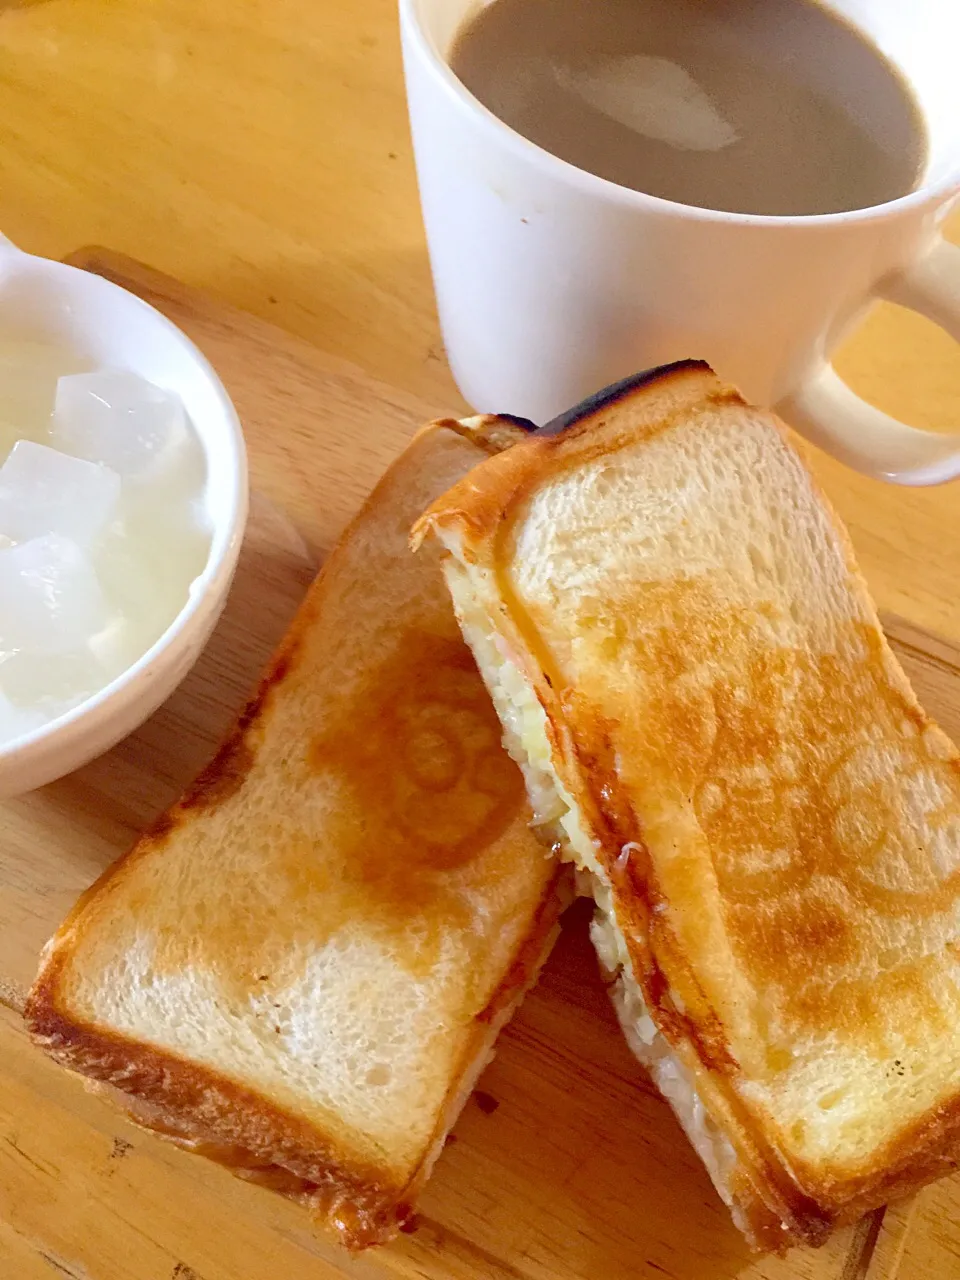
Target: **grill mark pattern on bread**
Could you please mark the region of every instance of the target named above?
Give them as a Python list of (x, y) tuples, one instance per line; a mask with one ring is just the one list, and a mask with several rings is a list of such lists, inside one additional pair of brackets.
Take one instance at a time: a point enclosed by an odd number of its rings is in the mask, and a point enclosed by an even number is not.
[(453, 616), (437, 563), (419, 563), (407, 550), (408, 527), (423, 505), (481, 458), (521, 438), (515, 423), (485, 417), (427, 427), (390, 469), (331, 555), (250, 702), (220, 750), (183, 797), (84, 895), (48, 945), (25, 1014), (34, 1040), (63, 1065), (93, 1080), (145, 1127), (307, 1205), (352, 1248), (383, 1242), (401, 1227), (496, 1039), (548, 955), (568, 892), (530, 832), (519, 774), (499, 746), (499, 727)]
[(514, 743), (535, 807), (550, 813), (552, 786), (573, 826), (564, 851), (599, 880), (626, 958), (622, 971), (687, 1073), (711, 1122), (734, 1146), (733, 1193), (754, 1239), (820, 1242), (831, 1228), (947, 1170), (960, 1152), (960, 766), (956, 749), (923, 712), (886, 643), (845, 533), (780, 425), (693, 361), (623, 383), (566, 416), (557, 435), (535, 436), (479, 467), (428, 510), (415, 529), (415, 542), (434, 531), (450, 554), (445, 572), (463, 625), (505, 724), (518, 692), (500, 687), (511, 666), (542, 716), (542, 747)]

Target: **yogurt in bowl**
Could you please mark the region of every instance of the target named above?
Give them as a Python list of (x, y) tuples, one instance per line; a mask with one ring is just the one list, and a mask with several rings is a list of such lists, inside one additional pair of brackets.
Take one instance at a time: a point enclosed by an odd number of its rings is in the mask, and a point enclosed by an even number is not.
[(176, 686), (196, 659), (222, 609), (240, 548), (247, 507), (246, 455), (236, 413), (214, 372), (189, 340), (154, 309), (112, 283), (74, 268), (31, 257), (2, 242), (0, 246), (0, 799), (44, 784), (101, 753), (142, 722)]

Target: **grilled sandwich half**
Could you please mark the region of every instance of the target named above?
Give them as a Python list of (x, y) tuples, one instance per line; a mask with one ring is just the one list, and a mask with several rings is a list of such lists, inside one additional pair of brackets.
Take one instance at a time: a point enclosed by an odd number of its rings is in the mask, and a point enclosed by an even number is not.
[(683, 362), (613, 387), (543, 433), (480, 465), (428, 510), (415, 528), (415, 543), (432, 532), (446, 549), (445, 573), (463, 630), (493, 696), (509, 748), (523, 769), (537, 823), (560, 854), (588, 874), (597, 906), (593, 935), (628, 1040), (671, 1104), (743, 1232), (763, 1248), (822, 1242), (830, 1229), (953, 1168), (960, 1154), (960, 763), (955, 747), (924, 713), (886, 642), (845, 532), (776, 419), (750, 406), (701, 363)]
[(383, 479), (329, 559), (233, 734), (187, 794), (82, 898), (47, 947), (25, 1014), (35, 1040), (63, 1065), (100, 1083), (142, 1124), (308, 1205), (352, 1247), (384, 1241), (403, 1223), (505, 1021), (533, 981), (555, 935), (560, 903), (557, 870), (528, 829), (529, 815), (519, 771), (501, 747), (499, 724), (456, 624), (435, 556), (418, 563), (406, 547), (410, 523), (424, 506), (482, 458), (523, 434), (509, 422), (485, 419), (434, 424), (419, 435)]

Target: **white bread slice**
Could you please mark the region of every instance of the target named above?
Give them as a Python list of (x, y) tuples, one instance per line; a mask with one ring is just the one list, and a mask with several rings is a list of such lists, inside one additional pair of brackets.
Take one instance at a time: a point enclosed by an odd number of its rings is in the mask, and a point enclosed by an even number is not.
[(415, 529), (415, 543), (431, 529), (447, 547), (447, 584), (506, 731), (505, 741), (524, 769), (533, 806), (560, 854), (591, 875), (598, 910), (594, 936), (628, 1038), (670, 1101), (749, 1238), (770, 1248), (822, 1240), (830, 1229), (953, 1168), (960, 1154), (960, 762), (954, 746), (924, 714), (886, 643), (844, 531), (775, 418), (749, 406), (701, 363), (685, 362), (620, 385), (568, 416), (556, 429), (480, 466), (429, 509)]
[(536, 975), (554, 939), (561, 900), (556, 868), (531, 834), (520, 772), (500, 747), (498, 723), (452, 612), (435, 558), (419, 563), (406, 547), (413, 516), (486, 454), (523, 434), (498, 418), (434, 424), (421, 433), (392, 467), (333, 552), (234, 733), (185, 797), (83, 897), (47, 947), (25, 1014), (34, 1038), (62, 1064), (124, 1094), (138, 1122), (308, 1204), (354, 1248), (388, 1239), (403, 1222), (503, 1025)]

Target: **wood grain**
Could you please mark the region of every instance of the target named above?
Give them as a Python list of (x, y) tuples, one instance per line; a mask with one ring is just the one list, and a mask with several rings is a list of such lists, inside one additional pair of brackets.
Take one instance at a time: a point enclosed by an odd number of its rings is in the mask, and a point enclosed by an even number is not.
[(955, 1178), (927, 1189), (918, 1196), (913, 1226), (904, 1243), (903, 1254), (897, 1273), (897, 1280), (960, 1280), (960, 1193)]
[(905, 1249), (912, 1232), (921, 1196), (917, 1196), (908, 1201), (887, 1207), (883, 1212), (881, 1227), (872, 1246), (862, 1259), (855, 1261), (855, 1254), (851, 1253), (851, 1264), (860, 1268), (841, 1280), (886, 1280), (893, 1277), (900, 1279), (900, 1270)]
[[(910, 1212), (896, 1207), (840, 1235), (820, 1252), (797, 1250), (786, 1259), (752, 1259), (668, 1111), (622, 1042), (586, 936), (586, 907), (575, 908), (542, 980), (502, 1040), (497, 1057), (480, 1084), (484, 1096), (469, 1103), (422, 1202), (416, 1231), (374, 1255), (352, 1263), (313, 1231), (304, 1212), (137, 1131), (31, 1048), (13, 1012), (0, 1017), (0, 1261), (30, 1277), (37, 1265), (92, 1280), (258, 1280), (283, 1274), (320, 1280), (339, 1274), (429, 1280), (623, 1280), (638, 1276), (705, 1280), (895, 1280)], [(76, 776), (0, 810), (0, 974), (8, 999), (16, 1001), (32, 974), (38, 949), (75, 896), (194, 772), (241, 702), (312, 572), (313, 554), (326, 551), (370, 485), (427, 409), (338, 360), (101, 250), (82, 255), (87, 265), (128, 282), (183, 325), (219, 369), (241, 409), (257, 488), (265, 494), (255, 509), (234, 593), (210, 648), (187, 683), (138, 734)], [(885, 622), (922, 699), (960, 737), (960, 648), (892, 616)], [(291, 531), (280, 503), (293, 515), (312, 552)], [(953, 1182), (928, 1194), (960, 1198)]]

